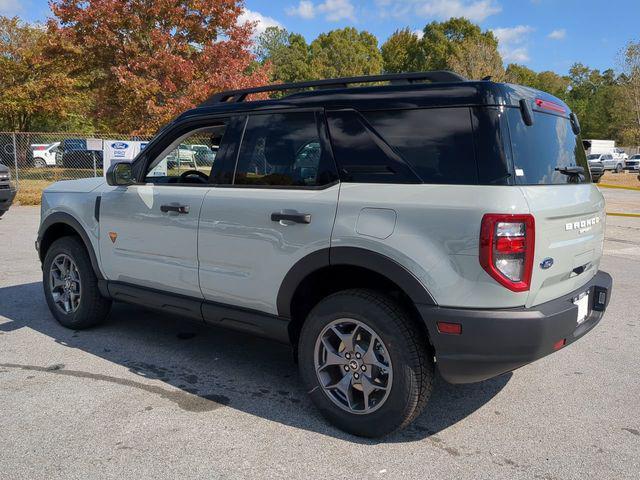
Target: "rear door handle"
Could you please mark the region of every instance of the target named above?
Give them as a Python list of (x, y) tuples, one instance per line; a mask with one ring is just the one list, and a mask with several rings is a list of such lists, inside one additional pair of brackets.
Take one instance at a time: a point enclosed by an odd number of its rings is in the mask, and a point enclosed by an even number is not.
[(165, 205), (161, 205), (160, 210), (165, 213), (170, 212), (175, 212), (179, 214), (188, 214), (189, 212), (189, 206), (187, 205), (180, 205), (169, 204)]
[(311, 214), (297, 213), (287, 213), (275, 212), (271, 214), (271, 220), (275, 222), (285, 221), (289, 221), (297, 223), (306, 224), (311, 224)]

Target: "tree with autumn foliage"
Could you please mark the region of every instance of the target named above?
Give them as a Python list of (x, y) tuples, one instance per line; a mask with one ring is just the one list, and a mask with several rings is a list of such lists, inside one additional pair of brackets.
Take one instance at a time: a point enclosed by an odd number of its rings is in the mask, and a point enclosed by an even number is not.
[(253, 24), (237, 22), (243, 7), (241, 2), (232, 0), (51, 0), (51, 8), (55, 18), (50, 20), (48, 26), (61, 40), (78, 46), (77, 65), (90, 80), (95, 97), (93, 117), (104, 127), (117, 132), (151, 133), (183, 111), (197, 105), (215, 92), (264, 84), (268, 79), (268, 65), (257, 65), (251, 51)]
[(72, 67), (65, 57), (51, 51), (51, 38), (47, 31), (40, 26), (27, 24), (19, 19), (0, 16), (0, 129), (15, 131), (42, 130), (54, 127), (63, 128), (83, 129), (83, 122), (79, 114), (88, 102), (83, 93), (82, 79), (72, 75)]

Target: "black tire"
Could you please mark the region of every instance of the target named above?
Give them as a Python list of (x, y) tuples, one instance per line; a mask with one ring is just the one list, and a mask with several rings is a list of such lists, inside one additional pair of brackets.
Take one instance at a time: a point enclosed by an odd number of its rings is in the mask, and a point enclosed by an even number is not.
[(45, 161), (41, 158), (38, 157), (34, 159), (34, 167), (37, 168), (44, 168), (47, 166)]
[[(365, 437), (379, 437), (404, 428), (420, 414), (426, 405), (430, 396), (434, 374), (434, 368), (428, 348), (428, 340), (422, 330), (415, 325), (404, 310), (392, 299), (375, 291), (362, 289), (354, 289), (336, 293), (322, 300), (309, 314), (302, 328), (299, 344), (299, 368), (303, 382), (313, 401), (323, 416), (340, 429), (355, 435)], [(393, 368), (393, 373), (390, 392), (379, 408), (369, 413), (351, 413), (336, 405), (327, 395), (316, 374), (314, 361), (316, 341), (327, 325), (340, 318), (355, 319), (374, 331), (386, 346)]]
[[(62, 326), (76, 330), (85, 329), (96, 325), (104, 321), (110, 310), (111, 301), (102, 296), (98, 287), (98, 280), (91, 264), (91, 260), (85, 247), (81, 240), (73, 236), (65, 236), (53, 242), (46, 254), (43, 264), (43, 287), (46, 300), (51, 313)], [(63, 312), (56, 304), (50, 286), (50, 275), (54, 260), (61, 254), (65, 254), (75, 262), (79, 274), (81, 285), (81, 294), (79, 303), (75, 311), (68, 313)]]
[(621, 164), (617, 164), (615, 169), (615, 173), (621, 173), (623, 170), (623, 168)]
[(593, 179), (593, 183), (597, 183), (596, 184), (600, 182), (601, 177), (599, 175), (598, 177), (594, 177)]

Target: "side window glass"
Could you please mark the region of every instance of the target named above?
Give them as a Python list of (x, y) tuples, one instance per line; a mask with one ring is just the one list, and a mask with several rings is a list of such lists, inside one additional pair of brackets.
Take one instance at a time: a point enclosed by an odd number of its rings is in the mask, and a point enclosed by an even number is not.
[(394, 153), (390, 146), (366, 124), (358, 112), (351, 110), (328, 112), (327, 117), (334, 155), (343, 181), (358, 183), (421, 183), (416, 175), (398, 155)]
[(336, 176), (332, 161), (322, 147), (316, 116), (313, 112), (255, 115), (249, 116), (239, 153), (233, 184), (240, 185), (303, 186), (321, 186), (332, 182)]
[(216, 165), (216, 158), (225, 139), (225, 132), (227, 131), (228, 121), (220, 120), (209, 126), (198, 129), (181, 136), (176, 141), (148, 166), (145, 181), (152, 183), (175, 183), (188, 184), (207, 183), (212, 172)]
[(478, 176), (473, 141), (470, 112), (468, 108), (437, 108), (435, 109), (412, 109), (363, 112), (363, 115), (375, 130), (415, 171), (424, 183), (443, 184), (478, 184)]

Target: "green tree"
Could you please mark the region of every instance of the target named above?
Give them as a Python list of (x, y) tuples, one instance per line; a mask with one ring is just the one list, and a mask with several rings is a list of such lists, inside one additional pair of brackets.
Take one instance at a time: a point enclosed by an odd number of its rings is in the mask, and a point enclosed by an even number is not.
[(512, 63), (507, 66), (505, 73), (505, 81), (511, 83), (537, 88), (537, 73), (525, 66), (513, 63)]
[(379, 74), (382, 70), (382, 56), (378, 48), (378, 43), (376, 37), (367, 31), (357, 31), (353, 26), (320, 34), (310, 45), (312, 73), (314, 77), (323, 78)]
[(568, 91), (570, 83), (570, 79), (568, 77), (559, 75), (556, 72), (548, 71), (538, 72), (534, 87), (549, 93), (563, 100), (567, 100)]
[(616, 128), (613, 120), (615, 116), (614, 108), (614, 100), (619, 92), (614, 72), (610, 70), (601, 73), (599, 70), (590, 68), (580, 63), (576, 63), (570, 68), (569, 75), (570, 85), (566, 97), (566, 101), (573, 111), (580, 119), (584, 138), (599, 138), (606, 139), (615, 137)]
[(425, 63), (424, 52), (422, 48), (422, 41), (408, 27), (400, 30), (396, 30), (385, 42), (381, 47), (381, 51), (383, 62), (383, 71), (390, 73), (413, 72), (425, 70)]
[(257, 46), (257, 54), (259, 59), (263, 64), (270, 63), (271, 67), (271, 81), (292, 82), (308, 80), (312, 79), (312, 73), (310, 55), (310, 49), (302, 35), (288, 32), (284, 29), (277, 27), (269, 27), (258, 37)]
[(83, 108), (87, 101), (82, 89), (83, 85), (80, 79), (72, 75), (72, 66), (65, 57), (50, 51), (49, 46), (51, 40), (49, 32), (39, 25), (31, 25), (23, 22), (16, 17), (12, 18), (0, 16), (0, 84), (0, 128), (4, 130), (26, 131), (31, 130), (63, 129), (70, 125), (76, 128), (85, 129), (87, 122), (83, 120)]
[(480, 27), (464, 18), (452, 18), (444, 22), (433, 22), (425, 26), (422, 47), (426, 60), (425, 65), (426, 69), (433, 70), (447, 69), (454, 70), (471, 79), (479, 79), (489, 75), (495, 80), (502, 80), (504, 73), (504, 68), (501, 56), (498, 51), (498, 42), (491, 31), (482, 31)]
[(618, 134), (624, 139), (625, 143), (636, 145), (640, 145), (640, 41), (637, 42), (629, 42), (621, 54), (620, 63), (622, 74), (620, 80), (620, 95), (616, 98), (616, 102), (621, 108), (615, 108), (618, 128)]

